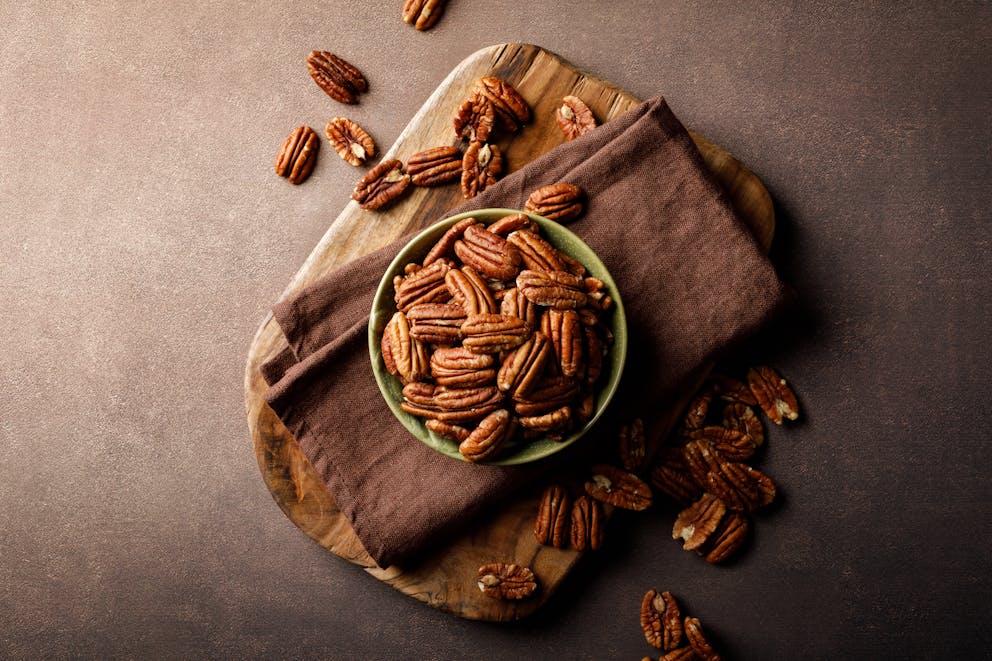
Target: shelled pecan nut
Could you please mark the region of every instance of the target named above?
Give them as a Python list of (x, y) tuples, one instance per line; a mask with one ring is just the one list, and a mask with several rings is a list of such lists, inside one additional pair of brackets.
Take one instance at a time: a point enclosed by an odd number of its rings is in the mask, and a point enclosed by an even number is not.
[(410, 185), (410, 177), (404, 172), (402, 163), (396, 159), (390, 159), (380, 163), (369, 171), (356, 185), (351, 198), (358, 202), (363, 209), (370, 210), (377, 210), (384, 207), (397, 199), (407, 191)]
[(518, 288), (514, 287), (505, 290), (500, 303), (500, 314), (507, 316), (511, 316), (520, 318), (524, 320), (530, 328), (535, 329), (540, 325), (539, 309), (535, 304), (526, 298)]
[(630, 422), (621, 426), (618, 436), (619, 451), (622, 465), (625, 470), (634, 473), (639, 472), (643, 467), (646, 456), (645, 435), (643, 422), (640, 418), (636, 418)]
[(564, 271), (557, 271), (548, 273), (524, 269), (520, 272), (516, 280), (516, 285), (527, 298), (538, 305), (560, 309), (573, 309), (581, 307), (586, 303), (587, 297), (583, 289), (583, 282), (581, 278)]
[(714, 649), (704, 636), (699, 619), (695, 618), (686, 617), (684, 621), (684, 628), (686, 637), (692, 650), (700, 661), (722, 661), (722, 658)]
[(493, 385), (487, 385), (464, 388), (454, 388), (443, 386), (436, 388), (432, 401), (433, 405), (444, 411), (460, 411), (484, 408), (502, 403), (504, 398), (502, 393)]
[(727, 510), (726, 505), (717, 497), (709, 493), (705, 493), (697, 501), (679, 513), (674, 524), (672, 534), (673, 539), (684, 539), (683, 550), (690, 551), (700, 548), (715, 531)]
[(466, 318), (466, 313), (462, 306), (455, 304), (447, 304), (427, 303), (411, 307), (406, 314), (410, 324), (410, 335), (423, 343), (442, 345), (454, 345), (460, 340), (460, 329)]
[(652, 495), (650, 487), (636, 476), (609, 465), (595, 465), (592, 470), (592, 478), (584, 484), (585, 492), (597, 500), (625, 509), (640, 511), (652, 505)]
[(531, 331), (523, 320), (516, 317), (507, 317), (497, 314), (471, 314), (462, 326), (463, 346), (477, 353), (497, 353), (510, 350), (520, 345), (531, 335)]
[(351, 104), (357, 103), (359, 94), (367, 91), (368, 83), (359, 70), (343, 59), (327, 51), (313, 50), (307, 58), (307, 65), (309, 73), (318, 86), (334, 99), (342, 103)]
[(487, 354), (478, 354), (462, 347), (442, 347), (435, 350), (430, 359), (430, 373), (437, 385), (452, 388), (465, 388), (482, 386), (491, 384), (496, 379), (496, 371), (494, 367), (494, 356)]
[(521, 213), (517, 213), (506, 216), (497, 220), (488, 226), (487, 230), (495, 234), (506, 237), (513, 232), (520, 230), (536, 231), (537, 227), (535, 223), (525, 214)]
[(528, 340), (512, 351), (504, 358), (497, 375), (497, 385), (500, 390), (511, 395), (526, 395), (537, 385), (546, 363), (551, 353), (551, 346), (549, 340), (543, 333), (534, 332)]
[(776, 489), (773, 481), (762, 472), (743, 463), (728, 461), (722, 457), (709, 444), (693, 441), (682, 448), (682, 453), (693, 480), (703, 488), (718, 496), (728, 508), (739, 511), (752, 511), (771, 502), (775, 498)]
[(722, 563), (736, 553), (746, 542), (749, 529), (748, 519), (742, 514), (730, 511), (726, 513), (723, 519), (708, 539), (700, 551), (706, 561), (712, 564)]
[(478, 80), (476, 89), (489, 100), (493, 107), (497, 124), (504, 130), (510, 132), (515, 132), (530, 120), (531, 112), (528, 104), (512, 85), (498, 77), (486, 77)]
[(585, 384), (591, 387), (596, 383), (602, 373), (603, 361), (607, 351), (607, 347), (600, 337), (595, 327), (583, 325), (582, 329), (585, 342), (584, 346), (585, 366)]
[(583, 377), (584, 359), (584, 333), (577, 313), (573, 310), (561, 310), (549, 307), (541, 318), (541, 330), (551, 341), (561, 374), (568, 377)]
[(503, 161), (501, 151), (497, 145), (477, 141), (471, 143), (462, 158), (461, 188), (464, 199), (471, 199), (497, 181), (503, 170)]
[(585, 103), (577, 97), (569, 95), (562, 98), (562, 105), (556, 110), (555, 117), (557, 123), (568, 142), (593, 130), (597, 125), (594, 115)]
[(533, 594), (537, 588), (537, 582), (533, 571), (529, 568), (507, 563), (498, 562), (484, 565), (478, 569), (478, 588), (486, 595), (493, 598), (506, 600), (526, 598)]
[(708, 443), (712, 449), (725, 459), (729, 461), (742, 461), (751, 457), (754, 453), (757, 446), (750, 436), (740, 431), (721, 426), (707, 426), (701, 428), (686, 431), (686, 438), (699, 442)]
[(319, 149), (319, 140), (315, 132), (309, 126), (301, 126), (294, 129), (283, 144), (276, 158), (274, 168), (277, 175), (288, 178), (291, 184), (300, 184), (308, 178), (314, 167)]
[(640, 615), (640, 624), (648, 644), (657, 649), (672, 650), (676, 649), (681, 643), (683, 635), (683, 626), (681, 613), (677, 602), (670, 592), (659, 593), (653, 589), (649, 589), (642, 600)]
[(427, 303), (444, 303), (451, 299), (451, 295), (445, 281), (445, 276), (452, 267), (452, 261), (441, 259), (417, 271), (395, 283), (394, 299), (398, 310), (406, 312), (416, 305)]
[(408, 159), (406, 169), (414, 185), (426, 187), (442, 185), (459, 179), (462, 171), (462, 156), (458, 147), (442, 146), (419, 152)]
[(693, 397), (688, 406), (683, 422), (683, 427), (687, 430), (697, 429), (702, 427), (713, 398), (713, 391), (707, 388), (702, 391)]
[(508, 235), (507, 241), (516, 247), (519, 251), (524, 268), (534, 271), (552, 272), (557, 271), (565, 271), (566, 267), (557, 250), (535, 232), (530, 230), (517, 230)]
[(575, 549), (580, 551), (588, 549), (595, 551), (601, 549), (605, 536), (605, 516), (599, 502), (586, 495), (582, 495), (576, 499), (571, 511), (571, 531), (570, 538), (571, 544)]
[(471, 432), (468, 428), (458, 425), (445, 422), (435, 419), (429, 419), (424, 423), (427, 428), (439, 436), (453, 440), (459, 444), (467, 438)]
[(734, 378), (723, 374), (714, 373), (707, 376), (707, 381), (719, 398), (725, 401), (735, 403), (741, 403), (747, 405), (757, 405), (757, 401), (748, 386)]
[(501, 237), (486, 230), (477, 223), (465, 228), (462, 237), (454, 243), (454, 250), (459, 259), (476, 270), (482, 275), (493, 280), (511, 280), (519, 273), (520, 257), (518, 250)]
[(515, 428), (515, 422), (506, 409), (497, 409), (481, 420), (478, 425), (459, 446), (459, 452), (467, 460), (471, 462), (488, 461), (497, 455), (502, 449), (506, 441), (512, 434)]
[(687, 506), (693, 502), (702, 494), (702, 490), (689, 474), (688, 469), (679, 451), (671, 448), (666, 448), (659, 454), (658, 459), (651, 470), (649, 479), (652, 486), (666, 494), (683, 506)]
[(567, 430), (571, 426), (572, 420), (572, 410), (570, 406), (566, 405), (559, 408), (543, 414), (528, 416), (520, 415), (519, 420), (520, 426), (530, 430), (542, 432), (559, 432)]
[(659, 656), (659, 661), (700, 661), (690, 646), (683, 647), (673, 650), (660, 657)]
[(579, 386), (576, 380), (561, 376), (542, 378), (534, 388), (526, 395), (517, 394), (513, 396), (515, 410), (518, 415), (531, 417), (546, 414), (565, 405), (574, 399), (579, 392)]
[(325, 133), (330, 143), (341, 158), (353, 166), (359, 166), (375, 155), (375, 145), (373, 140), (363, 128), (355, 122), (347, 118), (337, 117), (329, 121), (325, 128)]
[(463, 102), (458, 108), (453, 122), (456, 136), (471, 143), (477, 142), (486, 143), (494, 126), (495, 117), (493, 105), (485, 95), (476, 92)]
[(437, 21), (443, 12), (446, 0), (406, 0), (404, 4), (402, 15), (402, 19), (405, 23), (413, 25), (416, 29), (422, 31), (431, 28)]
[(760, 366), (749, 370), (748, 377), (749, 388), (758, 404), (771, 421), (778, 425), (782, 424), (783, 417), (792, 420), (797, 420), (799, 412), (797, 399), (785, 380), (772, 368), (765, 366)]
[(577, 423), (583, 425), (593, 418), (595, 412), (596, 396), (591, 387), (586, 386), (581, 392), (578, 402), (575, 406), (573, 412)]
[(468, 227), (477, 223), (475, 219), (470, 217), (461, 220), (457, 222), (444, 233), (441, 238), (431, 249), (423, 261), (423, 267), (427, 267), (436, 261), (443, 258), (452, 257), (455, 243), (460, 239)]
[(411, 336), (409, 322), (404, 312), (396, 312), (385, 327), (381, 344), (383, 354), (383, 358), (388, 370), (405, 383), (413, 381), (418, 381), (426, 377), (429, 372), (429, 360), (426, 348), (422, 343)]
[(568, 542), (569, 525), (571, 517), (571, 500), (566, 490), (561, 485), (553, 484), (545, 489), (540, 502), (535, 522), (534, 535), (540, 545), (550, 545), (556, 548), (564, 548)]
[(525, 204), (525, 210), (563, 224), (573, 221), (582, 214), (584, 207), (582, 200), (583, 196), (582, 189), (574, 184), (566, 183), (558, 183), (539, 188), (531, 193)]
[(738, 403), (731, 403), (724, 406), (722, 423), (724, 427), (740, 431), (748, 435), (758, 447), (764, 443), (764, 433), (761, 421), (752, 408), (746, 405)]
[(465, 266), (460, 269), (452, 269), (445, 275), (445, 281), (453, 300), (468, 314), (494, 314), (497, 310), (496, 303), (491, 292), (477, 272), (471, 266)]
[(585, 276), (586, 270), (583, 264), (566, 253), (560, 253), (560, 258), (565, 262), (566, 268), (565, 270), (575, 276), (581, 278)]

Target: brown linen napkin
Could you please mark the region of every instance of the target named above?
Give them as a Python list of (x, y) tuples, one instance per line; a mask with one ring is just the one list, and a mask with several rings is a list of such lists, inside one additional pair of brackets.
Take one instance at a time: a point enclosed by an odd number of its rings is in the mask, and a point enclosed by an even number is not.
[[(626, 307), (630, 341), (624, 385), (626, 404), (664, 406), (664, 398), (692, 371), (732, 343), (753, 332), (776, 310), (783, 298), (783, 286), (708, 171), (687, 132), (660, 97), (647, 102), (578, 139), (552, 150), (451, 213), (486, 207), (522, 208), (531, 190), (561, 180), (582, 186), (589, 198), (586, 215), (569, 227), (596, 251), (615, 279)], [(540, 467), (492, 467), (467, 464), (438, 454), (411, 436), (393, 416), (378, 391), (368, 357), (366, 334), (372, 298), (380, 277), (409, 236), (346, 265), (274, 307), (274, 315), (291, 347), (262, 367), (270, 389), (265, 398), (296, 438), (366, 549), (381, 567), (404, 561), (534, 475)]]

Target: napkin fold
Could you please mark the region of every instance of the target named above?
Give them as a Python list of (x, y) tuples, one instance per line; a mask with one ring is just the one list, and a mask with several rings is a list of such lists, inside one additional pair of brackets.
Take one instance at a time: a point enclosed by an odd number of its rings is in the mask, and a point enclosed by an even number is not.
[[(557, 182), (577, 183), (587, 194), (587, 211), (570, 228), (595, 250), (613, 276), (627, 309), (629, 348), (619, 406), (663, 408), (665, 399), (689, 373), (762, 325), (784, 301), (784, 287), (709, 172), (688, 133), (659, 96), (579, 138), (549, 151), (451, 213), (486, 207), (522, 208), (529, 194), (538, 187)], [(438, 454), (411, 436), (393, 416), (378, 391), (367, 353), (367, 329), (372, 298), (382, 274), (409, 236), (346, 265), (273, 306), (274, 316), (290, 346), (263, 366), (263, 375), (270, 386), (265, 399), (296, 438), (371, 557), (382, 567), (403, 562), (466, 523), (482, 509), (531, 479), (542, 466), (496, 467), (467, 464)]]

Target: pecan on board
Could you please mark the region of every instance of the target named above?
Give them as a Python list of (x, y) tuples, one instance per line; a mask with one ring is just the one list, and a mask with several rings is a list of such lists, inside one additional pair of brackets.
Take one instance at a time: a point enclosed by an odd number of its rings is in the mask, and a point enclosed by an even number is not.
[(563, 548), (567, 545), (571, 512), (571, 500), (565, 488), (560, 485), (554, 484), (547, 487), (542, 495), (535, 522), (534, 534), (539, 544), (544, 545), (550, 545), (556, 548)]
[(442, 185), (459, 179), (462, 171), (462, 156), (458, 147), (442, 146), (419, 152), (408, 159), (406, 169), (411, 178), (411, 182), (416, 186), (426, 187)]
[(293, 185), (300, 184), (308, 178), (314, 167), (319, 149), (319, 140), (315, 132), (309, 126), (300, 126), (293, 130), (281, 147), (276, 158), (274, 168), (277, 175), (288, 178)]
[(573, 504), (571, 514), (571, 543), (574, 548), (581, 551), (588, 549), (595, 551), (601, 549), (605, 536), (605, 516), (599, 502), (586, 495), (581, 495)]
[(357, 103), (359, 94), (367, 91), (368, 83), (360, 71), (342, 58), (327, 51), (313, 50), (307, 58), (307, 65), (309, 73), (318, 86), (334, 99), (345, 104), (352, 104)]
[(325, 133), (333, 148), (344, 161), (354, 166), (360, 166), (368, 159), (375, 155), (375, 145), (373, 140), (365, 130), (355, 122), (347, 118), (337, 117), (329, 121), (325, 128)]
[(402, 20), (406, 23), (414, 26), (417, 30), (421, 31), (430, 29), (437, 21), (443, 12), (446, 0), (406, 0), (404, 4), (402, 15)]
[(511, 84), (497, 77), (486, 77), (477, 81), (476, 90), (480, 93), (492, 104), (495, 115), (496, 124), (502, 129), (508, 132), (516, 132), (521, 126), (529, 121), (531, 115), (529, 105)]
[(369, 171), (357, 184), (352, 194), (352, 199), (358, 202), (363, 209), (370, 210), (377, 210), (384, 207), (400, 197), (410, 187), (410, 176), (404, 172), (402, 163), (397, 159), (392, 159), (381, 162)]
[(597, 125), (594, 115), (585, 103), (577, 97), (569, 95), (564, 97), (561, 106), (555, 111), (555, 118), (558, 125), (565, 137), (566, 141), (570, 141), (593, 130)]
[(657, 649), (674, 650), (680, 645), (683, 635), (683, 627), (682, 618), (678, 604), (673, 595), (666, 591), (659, 594), (656, 590), (651, 589), (643, 596), (640, 613), (640, 624), (648, 644)]
[(456, 136), (471, 143), (477, 142), (484, 143), (488, 140), (494, 125), (494, 110), (492, 104), (485, 95), (476, 92), (463, 102), (457, 110), (453, 122)]
[(758, 404), (772, 422), (778, 425), (782, 424), (783, 417), (792, 420), (796, 420), (799, 414), (798, 405), (795, 395), (789, 387), (785, 379), (780, 376), (774, 369), (766, 366), (760, 366), (749, 370), (748, 377), (749, 386)]
[(462, 160), (461, 187), (464, 199), (471, 199), (497, 181), (503, 170), (503, 161), (501, 151), (497, 145), (476, 141), (471, 143), (466, 151)]
[(539, 188), (531, 193), (525, 204), (525, 210), (562, 224), (570, 223), (583, 213), (584, 206), (582, 201), (583, 195), (581, 187), (568, 183), (558, 183)]
[(480, 590), (489, 597), (505, 600), (513, 600), (526, 598), (533, 594), (537, 587), (537, 582), (533, 571), (529, 568), (507, 563), (497, 562), (484, 565), (478, 569), (477, 584)]
[(625, 509), (640, 511), (650, 506), (652, 502), (652, 494), (649, 486), (633, 474), (629, 473), (608, 465), (595, 465), (592, 470), (592, 478), (584, 484), (585, 492), (597, 500)]

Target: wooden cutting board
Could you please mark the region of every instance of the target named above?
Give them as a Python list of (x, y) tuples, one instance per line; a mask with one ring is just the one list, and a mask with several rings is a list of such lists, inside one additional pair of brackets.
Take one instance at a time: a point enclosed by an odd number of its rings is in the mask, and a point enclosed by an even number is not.
[[(264, 319), (252, 343), (247, 360), (245, 387), (249, 427), (263, 480), (285, 515), (317, 543), (413, 598), (465, 618), (495, 621), (514, 620), (532, 613), (552, 595), (582, 554), (538, 545), (532, 531), (539, 493), (523, 493), (446, 545), (410, 566), (379, 568), (367, 554), (289, 432), (262, 399), (267, 387), (259, 367), (286, 346), (284, 337), (270, 314)], [(383, 158), (405, 158), (426, 148), (456, 143), (450, 123), (454, 110), (478, 78), (492, 74), (510, 82), (530, 104), (535, 115), (531, 124), (518, 134), (498, 141), (511, 172), (564, 141), (553, 117), (562, 97), (570, 94), (582, 98), (602, 124), (641, 102), (617, 87), (574, 68), (559, 57), (531, 44), (504, 44), (482, 49), (461, 62), (431, 95)], [(366, 212), (351, 201), (342, 211), (289, 284), (283, 296), (294, 293), (340, 265), (445, 217), (462, 199), (457, 184), (438, 188), (420, 188), (385, 212)], [(692, 134), (706, 162), (728, 192), (737, 211), (747, 223), (766, 253), (774, 233), (774, 212), (768, 193), (756, 176), (727, 153), (701, 136)], [(531, 566), (542, 585), (536, 597), (520, 602), (500, 602), (484, 596), (475, 585), (478, 566), (498, 560)], [(701, 369), (695, 382), (686, 384), (679, 401), (673, 401), (666, 415), (652, 421), (652, 443), (663, 439), (709, 369)], [(337, 157), (328, 149), (321, 158)]]

